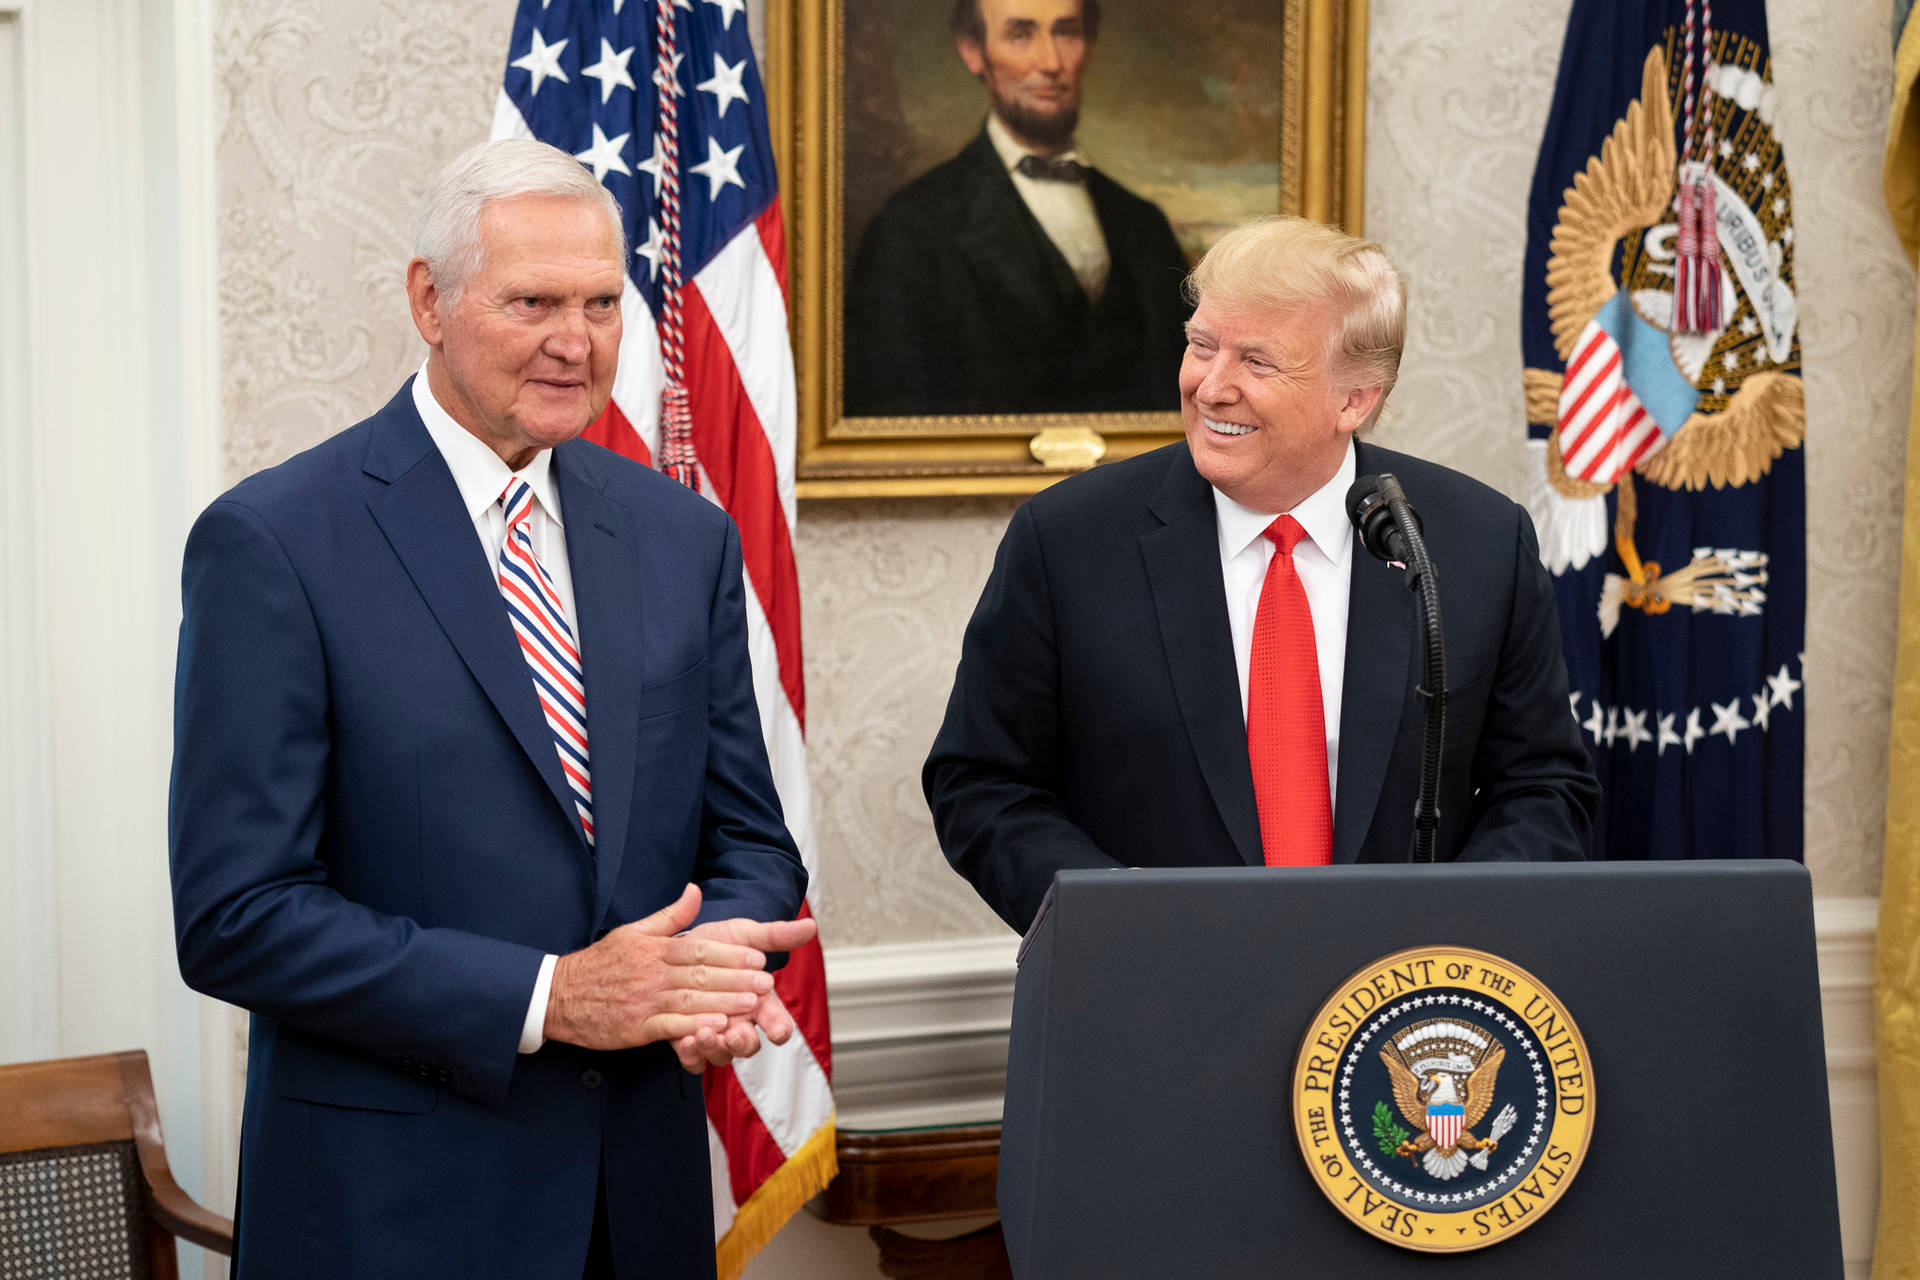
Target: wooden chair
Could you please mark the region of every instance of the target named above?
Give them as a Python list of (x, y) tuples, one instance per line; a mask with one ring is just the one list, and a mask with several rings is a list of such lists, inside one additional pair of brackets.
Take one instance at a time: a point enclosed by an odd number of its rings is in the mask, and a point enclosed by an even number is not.
[(178, 1280), (176, 1237), (226, 1255), (232, 1254), (232, 1222), (199, 1206), (176, 1183), (168, 1166), (147, 1058), (142, 1051), (0, 1066), (0, 1277), (44, 1280)]

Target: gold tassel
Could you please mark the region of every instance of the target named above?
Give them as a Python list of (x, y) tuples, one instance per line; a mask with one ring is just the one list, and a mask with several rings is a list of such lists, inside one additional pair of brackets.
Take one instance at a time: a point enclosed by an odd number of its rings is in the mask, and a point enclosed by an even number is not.
[(825, 1188), (837, 1172), (836, 1131), (832, 1116), (739, 1207), (728, 1231), (716, 1245), (716, 1267), (718, 1280), (736, 1280), (749, 1260), (760, 1251), (807, 1200)]

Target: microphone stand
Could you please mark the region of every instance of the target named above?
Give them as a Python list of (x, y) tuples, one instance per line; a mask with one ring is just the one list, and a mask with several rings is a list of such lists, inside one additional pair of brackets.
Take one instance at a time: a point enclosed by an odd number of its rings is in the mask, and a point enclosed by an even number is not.
[(1416, 598), (1416, 625), (1422, 644), (1424, 681), (1417, 691), (1425, 705), (1424, 737), (1410, 861), (1417, 863), (1434, 862), (1436, 832), (1440, 817), (1438, 795), (1443, 752), (1446, 692), (1444, 645), (1435, 572), (1418, 523), (1396, 479), (1383, 474), (1379, 488), (1407, 549), (1405, 577)]
[(1422, 644), (1423, 680), (1417, 691), (1425, 706), (1425, 729), (1410, 862), (1432, 863), (1439, 817), (1438, 794), (1443, 752), (1446, 692), (1444, 646), (1434, 569), (1418, 520), (1395, 477), (1384, 474), (1360, 477), (1348, 491), (1345, 506), (1364, 547), (1377, 558), (1403, 568), (1407, 584), (1416, 594), (1416, 624)]

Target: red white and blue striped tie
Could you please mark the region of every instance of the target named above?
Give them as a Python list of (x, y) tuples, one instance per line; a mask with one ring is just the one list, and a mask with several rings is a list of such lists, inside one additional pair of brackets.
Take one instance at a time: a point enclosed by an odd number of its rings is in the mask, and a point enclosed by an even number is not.
[(552, 579), (535, 555), (529, 531), (533, 497), (530, 485), (516, 477), (510, 480), (499, 499), (509, 527), (498, 561), (498, 583), (523, 654), (527, 662), (589, 845), (593, 845), (594, 833), (583, 674), (579, 650)]

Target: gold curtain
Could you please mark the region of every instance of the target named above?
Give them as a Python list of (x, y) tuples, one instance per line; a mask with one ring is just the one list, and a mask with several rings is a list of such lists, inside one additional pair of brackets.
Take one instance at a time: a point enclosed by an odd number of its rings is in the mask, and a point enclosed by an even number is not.
[[(1876, 999), (1880, 1112), (1879, 1133), (1889, 1135), (1920, 1132), (1920, 318), (1916, 317), (1916, 382), (1908, 436), (1897, 651), (1890, 742), (1886, 840), (1876, 959)], [(1884, 175), (1885, 200), (1910, 260), (1920, 260), (1920, 22), (1907, 21), (1900, 33), (1895, 60), (1895, 90), (1889, 123)], [(1873, 1277), (1877, 1280), (1920, 1280), (1920, 1168), (1902, 1151), (1902, 1144), (1882, 1140), (1881, 1183)]]

